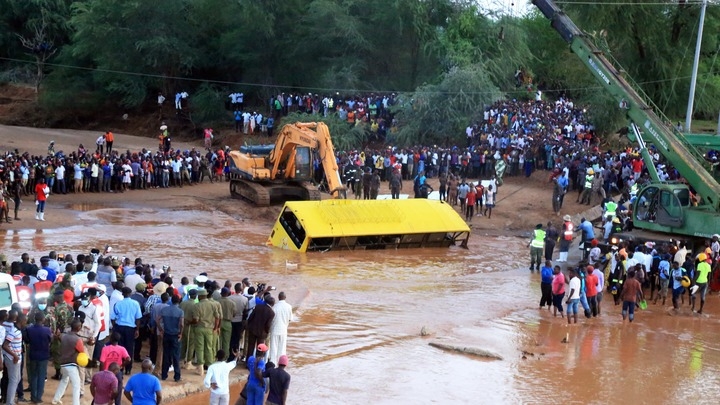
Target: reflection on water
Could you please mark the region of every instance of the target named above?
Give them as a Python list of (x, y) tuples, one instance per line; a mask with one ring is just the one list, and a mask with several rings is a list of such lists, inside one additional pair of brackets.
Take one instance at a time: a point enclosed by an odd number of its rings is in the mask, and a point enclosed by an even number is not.
[[(618, 309), (606, 301), (602, 317), (568, 327), (565, 320), (537, 308), (539, 297), (539, 275), (526, 271), (527, 251), (524, 240), (513, 238), (471, 238), (470, 250), (448, 249), (312, 253), (301, 254), (265, 247), (269, 225), (240, 222), (219, 212), (124, 209), (78, 206), (80, 225), (63, 229), (6, 231), (2, 245), (10, 260), (16, 260), (26, 250), (37, 258), (52, 249), (75, 254), (109, 244), (117, 256), (143, 257), (147, 263), (170, 264), (177, 275), (191, 276), (203, 271), (220, 280), (238, 281), (247, 276), (254, 282), (266, 282), (287, 293), (289, 302), (295, 306), (297, 321), (290, 325), (288, 342), (293, 380), (290, 397), (293, 403), (532, 403), (549, 402), (592, 403), (650, 403), (706, 402), (715, 396), (699, 393), (697, 387), (710, 394), (719, 386), (720, 343), (716, 338), (720, 329), (714, 316), (699, 318), (667, 315), (664, 309), (654, 305), (638, 314), (636, 324), (621, 324)], [(430, 341), (484, 348), (505, 357), (503, 361), (484, 361), (431, 348)], [(720, 313), (716, 295), (708, 298), (707, 313)], [(431, 332), (431, 337), (419, 337), (423, 325)], [(298, 269), (287, 269), (286, 262), (298, 263)], [(521, 349), (533, 354), (523, 360)], [(567, 333), (570, 343), (560, 343)]]

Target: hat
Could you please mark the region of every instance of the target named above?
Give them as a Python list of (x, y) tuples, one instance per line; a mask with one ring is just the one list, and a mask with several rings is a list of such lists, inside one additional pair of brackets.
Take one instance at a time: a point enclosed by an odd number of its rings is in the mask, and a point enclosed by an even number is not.
[(7, 256), (4, 254), (0, 254), (0, 262), (6, 262), (7, 260)]
[(114, 258), (111, 262), (111, 267), (119, 267), (120, 265), (120, 264), (119, 260), (115, 259)]
[(85, 299), (89, 298), (89, 292), (85, 292), (80, 295), (80, 299)]
[(591, 242), (591, 246), (595, 247), (598, 246), (599, 243), (597, 239), (593, 239)]
[(63, 299), (68, 305), (72, 305), (75, 297), (74, 298), (74, 294), (72, 290), (65, 290), (63, 293)]
[(195, 280), (197, 283), (204, 283), (208, 281), (208, 277), (203, 275), (200, 275), (196, 277)]
[(588, 265), (586, 268), (586, 271), (590, 272), (594, 271), (594, 267), (592, 265)]
[(56, 296), (60, 296), (64, 294), (64, 290), (60, 289), (56, 289), (58, 290), (55, 290), (54, 295)]
[(38, 270), (36, 277), (39, 280), (43, 281), (47, 280), (48, 275), (48, 271), (43, 269), (42, 270)]
[(620, 224), (621, 222), (619, 218), (618, 217), (614, 217), (616, 218), (613, 218), (612, 222), (615, 223)]
[(266, 352), (268, 351), (268, 347), (265, 344), (261, 343), (257, 345), (257, 351), (262, 352)]
[(146, 290), (147, 286), (147, 284), (143, 282), (136, 284), (135, 288), (137, 292), (143, 292)]
[(287, 355), (281, 355), (278, 360), (278, 365), (281, 366), (287, 366), (288, 364), (288, 359)]
[[(714, 234), (713, 233), (712, 238), (720, 238), (720, 234)], [(2, 257), (1, 254), (0, 257)]]
[(207, 296), (208, 294), (207, 290), (203, 288), (201, 288), (197, 290), (198, 296)]
[(155, 295), (160, 295), (166, 292), (169, 286), (167, 283), (163, 282), (158, 282), (160, 283), (155, 284), (153, 288), (153, 291)]
[(572, 220), (570, 215), (565, 215), (563, 218), (564, 221), (570, 221)]
[(188, 295), (197, 295), (198, 291), (197, 289), (193, 288), (188, 291)]
[(74, 318), (76, 318), (80, 319), (80, 321), (84, 323), (84, 322), (86, 318), (86, 314), (83, 312), (78, 310), (74, 312)]
[(223, 287), (221, 290), (221, 295), (230, 294), (230, 289), (226, 287)]

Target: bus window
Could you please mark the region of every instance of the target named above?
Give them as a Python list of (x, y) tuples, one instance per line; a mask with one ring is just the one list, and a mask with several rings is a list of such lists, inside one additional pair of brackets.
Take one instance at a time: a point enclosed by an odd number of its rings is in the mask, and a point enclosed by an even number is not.
[(0, 309), (10, 308), (12, 304), (12, 293), (11, 288), (16, 288), (7, 283), (0, 283)]

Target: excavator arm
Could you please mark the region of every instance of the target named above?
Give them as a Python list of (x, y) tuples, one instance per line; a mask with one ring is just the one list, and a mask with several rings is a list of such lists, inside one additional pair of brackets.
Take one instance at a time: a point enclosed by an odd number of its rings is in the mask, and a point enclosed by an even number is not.
[[(652, 102), (637, 85), (631, 85), (628, 78), (609, 61), (607, 56), (600, 50), (593, 43), (552, 0), (531, 0), (551, 22), (552, 26), (570, 46), (572, 50), (586, 66), (601, 85), (613, 95), (630, 120), (642, 130), (647, 141), (655, 145), (657, 149), (679, 172), (700, 195), (704, 205), (709, 205), (714, 212), (720, 211), (720, 184), (711, 174), (712, 169), (701, 152), (678, 131), (673, 127), (672, 123)], [(655, 165), (647, 153), (642, 153), (643, 159), (648, 167)], [(631, 140), (637, 141), (636, 135), (632, 132), (629, 136)], [(659, 181), (655, 172), (652, 181)]]
[(299, 152), (298, 147), (304, 147), (318, 152), (327, 181), (330, 194), (335, 198), (345, 198), (345, 189), (342, 184), (339, 174), (333, 146), (327, 126), (323, 123), (297, 123), (285, 125), (279, 133), (274, 148), (267, 159), (270, 164), (270, 178), (275, 179), (281, 177), (281, 170), (284, 170), (284, 177), (297, 179), (299, 168), (304, 165), (312, 165), (312, 155)]

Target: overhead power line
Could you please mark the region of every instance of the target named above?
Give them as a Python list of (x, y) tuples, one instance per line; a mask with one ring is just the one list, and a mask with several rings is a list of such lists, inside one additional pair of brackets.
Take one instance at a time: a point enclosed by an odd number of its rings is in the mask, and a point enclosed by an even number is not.
[[(431, 91), (406, 91), (398, 90), (330, 88), (286, 85), (279, 84), (273, 85), (261, 83), (240, 82), (198, 78), (193, 78), (146, 73), (87, 67), (54, 63), (45, 63), (46, 66), (79, 70), (132, 76), (203, 83), (209, 83), (234, 86), (241, 86), (261, 88), (294, 89), (317, 92), (332, 93), (336, 92), (351, 93), (368, 93), (373, 92), (389, 94), (390, 93), (407, 93), (412, 92), (428, 94), (458, 94), (461, 92)], [(463, 91), (462, 94), (479, 95), (490, 95), (501, 93), (510, 95), (527, 93), (528, 90), (521, 88), (514, 88), (510, 89), (493, 91), (471, 92)], [(602, 90), (602, 85), (593, 86), (547, 90), (541, 91), (555, 93), (581, 91), (596, 90)], [(638, 82), (638, 84), (650, 84), (670, 82), (680, 79), (688, 79), (692, 76), (677, 76), (670, 78), (650, 81)], [(35, 65), (34, 61), (12, 58), (0, 57), (0, 60)], [(698, 75), (698, 77), (707, 76), (713, 76), (712, 71), (707, 73)]]

